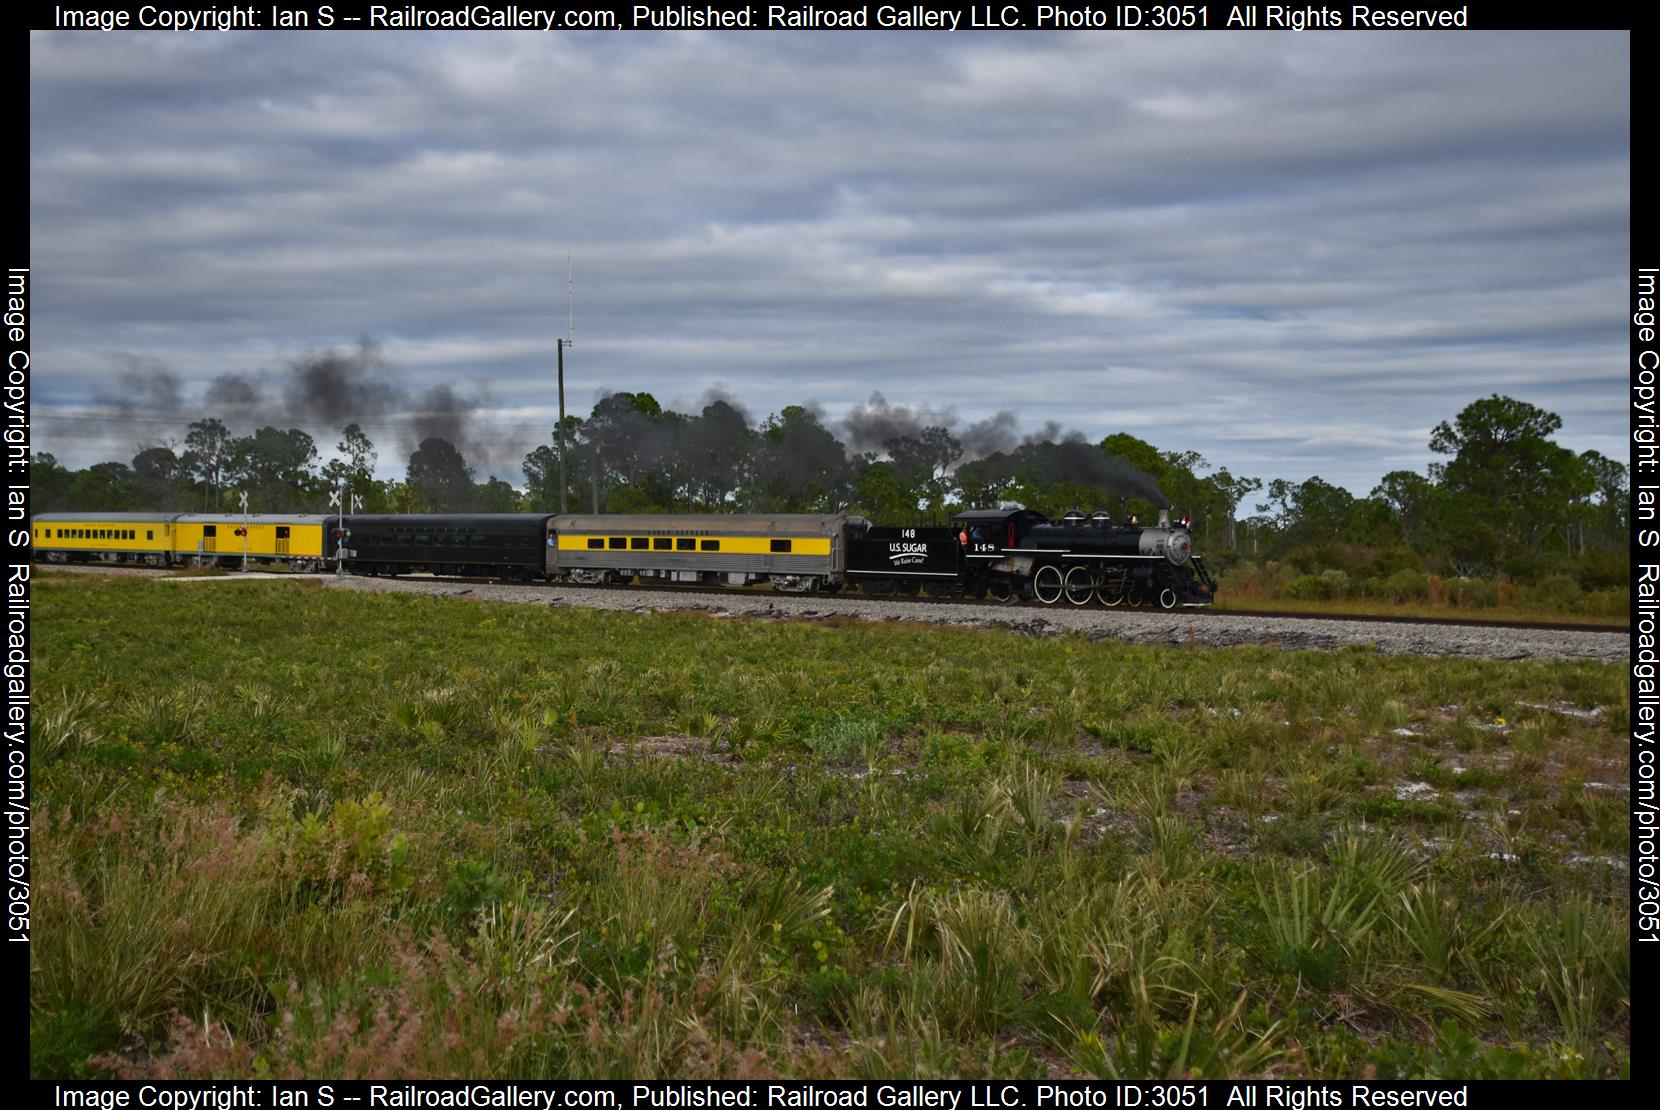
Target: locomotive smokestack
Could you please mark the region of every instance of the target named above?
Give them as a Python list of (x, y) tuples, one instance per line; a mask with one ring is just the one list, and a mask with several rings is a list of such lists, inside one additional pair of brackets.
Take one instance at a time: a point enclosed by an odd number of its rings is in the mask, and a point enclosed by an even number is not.
[(1162, 529), (1168, 529), (1170, 526), (1170, 512), (1168, 508), (1159, 510), (1158, 527)]

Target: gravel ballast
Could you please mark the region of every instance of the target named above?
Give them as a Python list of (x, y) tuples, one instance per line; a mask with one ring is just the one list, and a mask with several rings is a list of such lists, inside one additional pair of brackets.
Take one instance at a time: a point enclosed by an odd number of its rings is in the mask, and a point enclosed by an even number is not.
[(480, 601), (584, 607), (639, 612), (684, 610), (755, 619), (853, 619), (1003, 628), (1031, 635), (1054, 635), (1068, 632), (1145, 644), (1192, 644), (1221, 647), (1255, 643), (1291, 649), (1335, 650), (1351, 645), (1370, 645), (1385, 654), (1453, 655), (1500, 659), (1583, 659), (1614, 662), (1629, 658), (1629, 636), (1623, 631), (1553, 631), (1510, 628), (1242, 616), (1210, 612), (1005, 608), (978, 604), (928, 603), (845, 596), (796, 596), (747, 592), (726, 594), (462, 582), (415, 578), (389, 579), (323, 576), (329, 588), (455, 596)]

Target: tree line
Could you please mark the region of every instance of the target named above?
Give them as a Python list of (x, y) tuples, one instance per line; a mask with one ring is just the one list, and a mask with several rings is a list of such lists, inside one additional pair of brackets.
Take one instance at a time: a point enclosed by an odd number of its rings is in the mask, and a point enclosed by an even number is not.
[[(1526, 402), (1496, 395), (1476, 402), (1434, 429), (1427, 446), (1441, 458), (1423, 473), (1394, 470), (1364, 498), (1314, 476), (1300, 483), (1239, 476), (1191, 451), (1169, 451), (1122, 432), (1094, 442), (1033, 436), (1020, 445), (970, 459), (949, 426), (919, 426), (894, 435), (878, 451), (852, 452), (809, 406), (789, 406), (757, 423), (729, 401), (714, 400), (692, 415), (664, 409), (649, 393), (620, 392), (601, 398), (587, 417), (569, 416), (563, 427), (568, 507), (578, 512), (856, 512), (882, 522), (944, 521), (956, 510), (1015, 501), (1053, 516), (1074, 508), (1148, 520), (1165, 504), (1191, 519), (1199, 544), (1217, 563), (1285, 561), (1382, 575), (1404, 567), (1463, 577), (1535, 579), (1587, 563), (1619, 561), (1626, 546), (1627, 478), (1625, 466), (1594, 451), (1576, 453), (1554, 442), (1561, 418)], [(245, 492), (252, 512), (327, 512), (342, 485), (356, 495), (362, 512), (554, 512), (560, 508), (558, 432), (523, 458), (524, 488), (478, 475), (454, 443), (427, 437), (409, 454), (402, 479), (376, 479), (378, 452), (359, 424), (348, 424), (326, 462), (306, 431), (266, 426), (239, 437), (218, 418), (191, 422), (182, 441), (143, 448), (128, 463), (102, 462), (71, 472), (48, 454), (35, 454), (30, 470), (36, 511), (230, 511)]]

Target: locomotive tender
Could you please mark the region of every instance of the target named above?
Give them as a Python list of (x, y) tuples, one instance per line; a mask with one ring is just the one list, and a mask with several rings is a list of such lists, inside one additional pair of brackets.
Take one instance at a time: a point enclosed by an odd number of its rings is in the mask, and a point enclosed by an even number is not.
[(958, 512), (949, 526), (884, 527), (850, 514), (591, 515), (503, 514), (300, 516), (165, 514), (38, 514), (32, 522), (34, 550), (48, 560), (237, 566), (243, 561), (289, 564), (292, 570), (338, 569), (364, 575), (428, 574), (605, 583), (644, 581), (732, 586), (768, 583), (780, 591), (802, 593), (851, 589), (874, 594), (914, 593), (1006, 599), (1034, 597), (1043, 604), (1192, 606), (1210, 604), (1216, 586), (1193, 549), (1190, 531), (1163, 512), (1157, 525), (1114, 524), (1105, 513), (1070, 512), (1058, 522), (1022, 507)]

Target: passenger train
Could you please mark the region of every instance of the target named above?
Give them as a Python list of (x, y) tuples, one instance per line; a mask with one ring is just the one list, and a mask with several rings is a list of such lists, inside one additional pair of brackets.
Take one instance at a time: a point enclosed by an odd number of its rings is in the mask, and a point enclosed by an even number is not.
[(739, 587), (766, 583), (783, 592), (929, 593), (946, 596), (1033, 598), (1045, 604), (1190, 606), (1210, 604), (1216, 590), (1185, 524), (1162, 512), (1157, 526), (1112, 522), (1106, 513), (1069, 512), (1059, 521), (1015, 506), (957, 513), (948, 526), (882, 526), (851, 514), (701, 515), (605, 514), (299, 515), (42, 513), (31, 521), (35, 557), (50, 563), (85, 562), (236, 567), (283, 565), (300, 573), (330, 570), (363, 575), (440, 575), (608, 584), (650, 581)]

